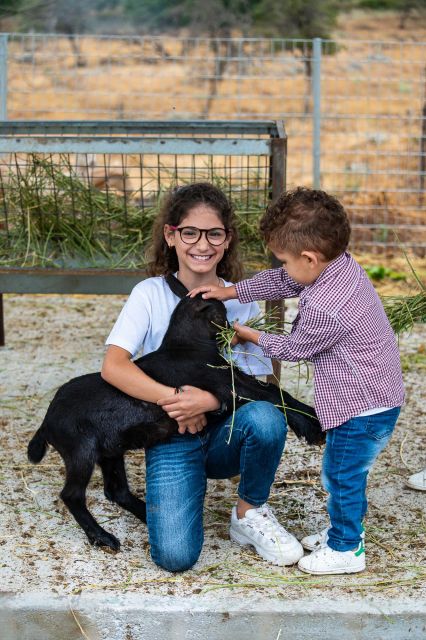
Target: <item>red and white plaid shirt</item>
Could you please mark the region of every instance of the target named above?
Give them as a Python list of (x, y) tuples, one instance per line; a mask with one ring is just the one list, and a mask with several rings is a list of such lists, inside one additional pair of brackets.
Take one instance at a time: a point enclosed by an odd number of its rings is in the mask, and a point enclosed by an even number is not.
[(250, 279), (239, 282), (236, 286), (238, 298), (242, 303), (257, 300), (273, 300), (300, 296), (298, 314), (293, 323), (291, 334), (285, 336), (262, 332), (258, 341), (265, 355), (282, 360), (292, 361), (307, 360), (314, 364), (315, 409), (324, 430), (338, 426), (349, 419), (374, 408), (401, 406), (404, 400), (404, 391), (398, 346), (379, 297), (365, 272), (349, 253), (343, 253), (328, 265), (313, 284), (304, 287), (294, 282), (282, 268), (263, 271)]

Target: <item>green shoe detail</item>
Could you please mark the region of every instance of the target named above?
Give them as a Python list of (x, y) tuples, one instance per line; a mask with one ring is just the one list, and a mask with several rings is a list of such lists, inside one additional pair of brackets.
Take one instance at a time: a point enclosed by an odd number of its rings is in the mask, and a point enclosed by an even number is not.
[(361, 542), (359, 547), (358, 550), (353, 554), (358, 557), (359, 556), (363, 553), (365, 553), (365, 548), (363, 543)]

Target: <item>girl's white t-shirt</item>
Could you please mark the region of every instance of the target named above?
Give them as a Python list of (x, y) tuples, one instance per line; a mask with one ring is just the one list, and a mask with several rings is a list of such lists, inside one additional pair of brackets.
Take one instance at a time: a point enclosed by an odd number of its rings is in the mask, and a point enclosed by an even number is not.
[[(159, 348), (168, 327), (171, 315), (179, 301), (178, 297), (172, 292), (163, 276), (144, 279), (134, 287), (106, 341), (106, 345), (116, 345), (126, 350), (134, 357), (140, 353), (147, 354)], [(256, 345), (247, 342), (243, 345), (239, 344), (233, 348), (233, 359), (236, 365), (249, 374), (258, 376), (272, 373), (272, 367), (270, 359), (264, 356), (262, 350)], [(260, 313), (259, 305), (255, 302), (249, 303), (242, 303), (237, 300), (232, 300), (224, 302), (227, 312), (227, 316), (230, 323), (236, 320), (243, 324)], [(225, 282), (225, 286), (231, 286), (230, 282)]]

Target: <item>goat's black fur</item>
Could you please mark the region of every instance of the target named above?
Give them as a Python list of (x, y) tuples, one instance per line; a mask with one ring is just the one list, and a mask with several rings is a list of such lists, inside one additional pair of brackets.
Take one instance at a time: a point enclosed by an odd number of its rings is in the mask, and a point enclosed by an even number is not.
[[(160, 407), (153, 403), (134, 399), (103, 380), (99, 372), (74, 378), (60, 387), (52, 401), (42, 424), (28, 445), (28, 456), (31, 462), (39, 463), (50, 443), (63, 458), (66, 468), (66, 481), (60, 496), (92, 543), (118, 550), (121, 544), (114, 536), (100, 527), (86, 507), (86, 489), (96, 463), (102, 468), (105, 496), (146, 522), (146, 504), (129, 491), (124, 464), (124, 454), (127, 450), (148, 447), (166, 440), (177, 431), (177, 423)], [(188, 384), (212, 392), (218, 399), (232, 407), (232, 385), (230, 368), (225, 366), (216, 344), (217, 325), (225, 326), (226, 312), (222, 302), (197, 298), (182, 298), (172, 315), (169, 327), (159, 349), (136, 360), (135, 364), (151, 377), (166, 385), (176, 387)], [(272, 384), (262, 383), (234, 367), (236, 402), (237, 408), (246, 402), (245, 398), (268, 401), (281, 406), (283, 396), (288, 425), (299, 437), (303, 437), (310, 443), (320, 443), (323, 439), (319, 423), (312, 408), (296, 400)]]

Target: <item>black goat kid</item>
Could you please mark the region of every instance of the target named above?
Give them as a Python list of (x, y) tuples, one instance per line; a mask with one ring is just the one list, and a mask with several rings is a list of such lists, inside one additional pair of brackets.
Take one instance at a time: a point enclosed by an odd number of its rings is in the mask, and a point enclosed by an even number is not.
[[(131, 512), (146, 523), (146, 503), (131, 493), (127, 481), (124, 463), (124, 454), (127, 450), (148, 447), (166, 440), (177, 431), (177, 423), (156, 404), (135, 399), (125, 394), (102, 379), (98, 372), (75, 378), (60, 387), (52, 401), (42, 424), (28, 445), (28, 457), (33, 464), (41, 461), (49, 443), (59, 452), (66, 465), (66, 481), (61, 494), (62, 499), (92, 544), (106, 546), (118, 551), (120, 544), (119, 540), (99, 526), (86, 507), (86, 490), (96, 462), (101, 466), (106, 497)], [(187, 384), (209, 391), (232, 409), (232, 385), (230, 368), (225, 366), (216, 344), (216, 325), (226, 326), (226, 312), (222, 301), (182, 298), (172, 315), (167, 332), (159, 349), (135, 361), (138, 367), (154, 379), (168, 386), (177, 387)], [(322, 433), (313, 409), (282, 392), (288, 424), (299, 437), (303, 437), (310, 443), (322, 442)], [(262, 383), (235, 368), (236, 405), (240, 406), (248, 398), (282, 404), (280, 391), (275, 385)]]

